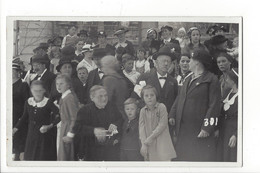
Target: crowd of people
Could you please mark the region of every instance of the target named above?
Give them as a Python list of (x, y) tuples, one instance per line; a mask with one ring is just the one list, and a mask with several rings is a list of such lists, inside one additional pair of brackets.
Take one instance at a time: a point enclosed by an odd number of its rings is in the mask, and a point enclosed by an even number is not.
[(77, 33), (77, 26), (71, 26), (66, 37), (55, 36), (46, 43), (42, 43), (33, 50), (34, 54), (30, 61), (31, 69), (25, 72), (23, 68), (23, 62), (18, 58), (13, 59), (12, 71), (13, 91), (13, 160), (38, 161), (172, 161), (229, 161), (236, 162), (237, 156), (238, 97), (238, 36), (231, 40), (225, 37), (225, 30), (222, 26), (216, 25), (210, 26), (207, 32), (211, 39), (202, 42), (200, 38), (202, 33), (197, 27), (192, 27), (186, 32), (184, 27), (178, 29), (178, 38), (172, 38), (173, 28), (167, 25), (160, 28), (160, 32), (154, 28), (147, 29), (147, 38), (136, 49), (125, 36), (128, 28), (120, 28), (114, 34), (119, 40), (113, 45), (107, 44), (107, 36), (105, 31), (98, 31), (97, 42), (93, 42), (90, 38), (87, 31), (83, 30)]

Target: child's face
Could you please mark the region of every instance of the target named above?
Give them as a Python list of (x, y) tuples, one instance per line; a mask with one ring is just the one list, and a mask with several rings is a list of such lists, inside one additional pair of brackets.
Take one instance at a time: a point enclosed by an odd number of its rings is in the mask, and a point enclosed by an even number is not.
[(59, 93), (63, 93), (69, 89), (69, 85), (66, 83), (65, 79), (61, 78), (59, 79), (57, 79), (56, 82), (56, 88)]
[(144, 52), (142, 51), (138, 51), (137, 54), (137, 56), (139, 60), (143, 60), (145, 56)]
[(147, 106), (154, 106), (156, 103), (156, 96), (153, 90), (154, 89), (146, 89), (145, 91), (144, 89), (144, 93), (143, 97), (144, 101)]
[(68, 34), (72, 36), (76, 34), (76, 28), (74, 26), (70, 28), (68, 32), (70, 33)]
[(198, 43), (200, 40), (200, 34), (198, 30), (194, 30), (193, 32), (192, 30), (191, 37), (192, 43)]
[(95, 103), (96, 106), (100, 108), (103, 108), (107, 105), (108, 99), (107, 91), (103, 89), (102, 89), (95, 91), (95, 92), (93, 96), (91, 96), (91, 100)]
[(125, 67), (126, 72), (131, 72), (133, 68), (134, 62), (133, 60), (131, 60), (127, 61), (124, 65), (124, 69)]
[(80, 80), (80, 81), (85, 83), (87, 81), (88, 75), (87, 69), (79, 69), (77, 73), (77, 75)]
[(126, 114), (129, 120), (131, 120), (135, 118), (136, 116), (137, 110), (137, 106), (134, 104), (127, 104), (129, 105), (125, 105), (124, 108)]
[(84, 42), (83, 41), (79, 41), (76, 46), (77, 51), (78, 50), (82, 50), (82, 48), (84, 44)]
[(35, 99), (36, 100), (42, 100), (44, 96), (45, 90), (42, 85), (35, 85), (31, 86), (31, 92), (33, 96)]
[(189, 65), (190, 59), (186, 56), (182, 56), (180, 60), (180, 63), (179, 64), (182, 71), (188, 71), (189, 69)]
[(178, 34), (179, 37), (181, 38), (185, 36), (185, 32), (183, 31), (179, 31)]

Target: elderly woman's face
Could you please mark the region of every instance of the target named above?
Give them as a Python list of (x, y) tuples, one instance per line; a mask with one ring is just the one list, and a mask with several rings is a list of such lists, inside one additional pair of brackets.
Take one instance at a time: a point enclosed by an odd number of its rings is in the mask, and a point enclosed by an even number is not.
[(91, 97), (91, 99), (95, 104), (98, 108), (103, 108), (107, 105), (108, 101), (108, 98), (107, 91), (103, 89), (98, 89), (100, 90), (95, 91)]
[(230, 68), (231, 63), (230, 63), (226, 57), (222, 56), (218, 57), (217, 58), (217, 64), (221, 72), (225, 72), (229, 70)]

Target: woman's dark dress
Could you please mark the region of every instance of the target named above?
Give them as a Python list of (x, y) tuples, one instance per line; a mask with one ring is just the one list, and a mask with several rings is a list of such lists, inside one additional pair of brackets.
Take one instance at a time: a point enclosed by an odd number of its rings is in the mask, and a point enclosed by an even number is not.
[(57, 116), (59, 111), (57, 107), (49, 100), (45, 97), (46, 102), (44, 101), (46, 104), (38, 107), (31, 104), (32, 96), (25, 104), (24, 108), (24, 112), (22, 117), (19, 121), (15, 127), (20, 131), (25, 122), (28, 121), (28, 131), (25, 148), (24, 160), (44, 161), (53, 160), (57, 160), (56, 143), (56, 132), (54, 127), (45, 133), (40, 133), (40, 128), (44, 125), (48, 125), (52, 123), (55, 125), (59, 122), (59, 116)]
[[(29, 97), (30, 95), (30, 91), (29, 87), (27, 83), (23, 83), (21, 79), (20, 79), (14, 83), (13, 84), (13, 127), (19, 120), (22, 116), (24, 111), (24, 105), (26, 101)], [(13, 152), (16, 153), (20, 153), (24, 151), (25, 144), (27, 132), (27, 125), (26, 122), (24, 126), (21, 126), (21, 131), (17, 131), (13, 137)]]

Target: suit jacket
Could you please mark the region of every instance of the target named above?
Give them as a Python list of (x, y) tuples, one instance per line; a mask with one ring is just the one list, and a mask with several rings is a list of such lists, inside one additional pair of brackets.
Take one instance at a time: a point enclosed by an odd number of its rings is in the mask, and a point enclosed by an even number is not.
[[(132, 43), (133, 42), (131, 42), (127, 40), (124, 42), (127, 43), (127, 46), (125, 47), (126, 53), (133, 55), (134, 55), (135, 52), (134, 47)], [(118, 43), (117, 41), (113, 46), (115, 47)]]
[(46, 96), (49, 97), (50, 95), (51, 90), (53, 81), (55, 80), (56, 76), (56, 75), (51, 72), (47, 70), (43, 75), (40, 80), (43, 81), (44, 84), (46, 88)]
[[(173, 43), (173, 47), (174, 45), (176, 55), (179, 56), (181, 53), (181, 48), (179, 42), (179, 41), (173, 38), (171, 38), (170, 43)], [(163, 47), (165, 45), (164, 40), (161, 40), (160, 48), (161, 47)]]
[[(97, 69), (90, 71), (88, 76), (87, 83), (87, 92), (88, 94), (92, 86), (97, 85), (102, 85), (102, 81), (99, 76), (98, 69), (97, 67)], [(91, 102), (89, 94), (88, 95), (88, 103), (89, 103)]]
[(155, 87), (158, 93), (158, 96), (157, 101), (163, 103), (166, 107), (168, 112), (169, 112), (177, 96), (178, 92), (178, 85), (177, 80), (170, 75), (168, 74), (164, 85), (162, 89), (161, 87), (156, 70), (153, 70), (148, 73), (145, 73), (141, 75), (137, 81), (137, 83), (138, 85), (140, 81), (145, 81), (147, 85), (151, 85), (151, 86)]

